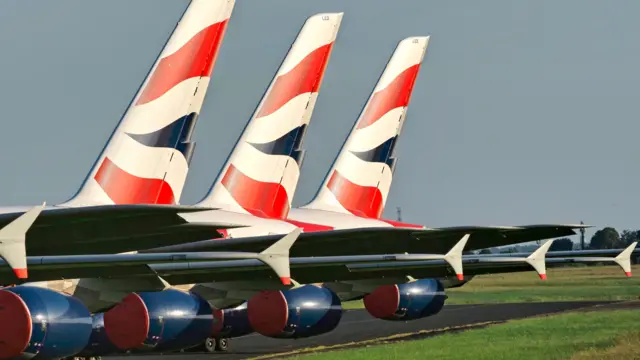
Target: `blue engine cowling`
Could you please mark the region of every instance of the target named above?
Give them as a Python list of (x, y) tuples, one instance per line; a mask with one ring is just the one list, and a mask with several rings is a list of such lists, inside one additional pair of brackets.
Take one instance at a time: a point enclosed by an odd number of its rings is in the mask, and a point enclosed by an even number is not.
[(341, 302), (337, 295), (328, 289), (312, 285), (307, 285), (287, 291), (264, 291), (257, 294), (248, 301), (247, 308), (249, 322), (255, 331), (265, 336), (276, 338), (304, 338), (330, 332), (338, 325), (342, 315)]
[(92, 332), (88, 344), (80, 353), (76, 354), (77, 357), (85, 357), (102, 356), (116, 353), (120, 351), (109, 339), (104, 328), (104, 313), (97, 313), (92, 316)]
[(247, 304), (246, 302), (235, 308), (220, 310), (214, 310), (214, 316), (215, 320), (214, 329), (212, 335), (213, 337), (222, 338), (233, 338), (247, 335), (254, 332), (249, 321), (247, 308)]
[(214, 321), (212, 309), (208, 302), (198, 295), (174, 290), (166, 290), (159, 292), (142, 292), (129, 294), (123, 301), (104, 314), (104, 327), (109, 341), (121, 350), (148, 350), (165, 351), (185, 349), (198, 345), (211, 336), (214, 326)]
[(373, 316), (380, 319), (389, 320), (400, 320), (402, 321), (418, 319), (437, 314), (443, 308), (446, 297), (442, 283), (434, 279), (422, 279), (413, 282), (394, 285), (385, 285), (379, 287), (371, 293), (364, 297), (364, 304), (367, 311)]
[(91, 332), (91, 317), (89, 311), (78, 299), (44, 288), (29, 286), (17, 286), (0, 290), (0, 318), (3, 322), (0, 326), (0, 359), (14, 358), (19, 356), (26, 358), (37, 356), (41, 358), (60, 358), (74, 355), (82, 350), (88, 342)]

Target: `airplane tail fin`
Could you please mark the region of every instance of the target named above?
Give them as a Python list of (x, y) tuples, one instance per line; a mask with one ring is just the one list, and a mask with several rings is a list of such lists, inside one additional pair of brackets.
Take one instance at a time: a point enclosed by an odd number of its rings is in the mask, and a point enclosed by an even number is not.
[(424, 37), (410, 37), (400, 41), (341, 150), (314, 199), (302, 208), (318, 209), (346, 213), (369, 218), (380, 218), (390, 189), (396, 160), (393, 156), (394, 147), (401, 132), (415, 82), (429, 42), (429, 36)]
[(170, 204), (178, 202), (185, 183), (189, 165), (195, 146), (191, 139), (197, 118), (203, 104), (215, 62), (226, 31), (227, 25), (235, 4), (235, 0), (192, 0), (107, 143), (76, 195), (59, 206), (82, 206), (112, 204)]
[(266, 218), (275, 218), (284, 219), (288, 214), (300, 174), (300, 168), (304, 153), (302, 142), (313, 111), (323, 78), (342, 19), (343, 13), (322, 13), (310, 17), (306, 21), (263, 97), (208, 194), (198, 205), (219, 207), (231, 211), (247, 213)]

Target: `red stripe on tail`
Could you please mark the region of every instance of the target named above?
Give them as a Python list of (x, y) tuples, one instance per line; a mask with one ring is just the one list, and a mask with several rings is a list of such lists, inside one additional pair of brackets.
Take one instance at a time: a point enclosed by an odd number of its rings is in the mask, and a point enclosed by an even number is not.
[(243, 173), (232, 164), (230, 164), (221, 182), (238, 204), (252, 215), (264, 218), (275, 219), (285, 219), (289, 213), (290, 207), (287, 193), (284, 187), (280, 183), (261, 182), (253, 179)]
[(120, 168), (108, 158), (104, 158), (102, 163), (94, 178), (112, 201), (116, 204), (174, 204), (175, 202), (173, 191), (168, 183), (161, 179), (141, 178), (128, 173)]
[(332, 192), (341, 205), (352, 214), (363, 217), (380, 219), (383, 211), (383, 201), (381, 192), (377, 187), (363, 186), (353, 183), (339, 173), (338, 171), (334, 171), (327, 185), (328, 189)]
[(295, 67), (285, 74), (278, 76), (261, 107), (256, 117), (263, 117), (272, 114), (294, 98), (302, 94), (317, 92), (323, 78), (324, 74), (332, 50), (333, 42), (316, 49), (310, 53), (299, 63)]
[(365, 111), (361, 120), (356, 127), (359, 129), (364, 128), (374, 123), (387, 113), (395, 108), (408, 106), (414, 84), (419, 71), (420, 64), (416, 64), (408, 68), (401, 73), (387, 86), (374, 94)]
[(143, 92), (135, 104), (138, 105), (145, 104), (158, 98), (178, 84), (188, 79), (203, 76), (210, 76), (217, 57), (219, 48), (222, 42), (227, 26), (228, 20), (214, 24), (202, 30), (192, 38), (174, 53), (160, 60)]

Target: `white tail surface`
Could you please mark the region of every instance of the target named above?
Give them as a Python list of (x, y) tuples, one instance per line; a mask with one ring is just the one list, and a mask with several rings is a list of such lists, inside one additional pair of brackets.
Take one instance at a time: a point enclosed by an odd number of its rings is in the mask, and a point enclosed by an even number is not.
[(219, 207), (231, 211), (253, 214), (258, 217), (284, 219), (288, 214), (300, 174), (300, 167), (304, 152), (301, 145), (314, 108), (324, 75), (340, 26), (343, 13), (324, 13), (315, 15), (307, 19), (231, 154), (214, 183), (209, 193), (198, 205)]
[(208, 88), (211, 74), (236, 0), (193, 0), (189, 5), (96, 162), (76, 195), (61, 206), (83, 206), (113, 204), (171, 204), (179, 202), (195, 145), (190, 139)]
[(429, 36), (424, 37), (411, 37), (400, 41), (360, 115), (326, 177), (315, 198), (302, 208), (317, 209), (351, 214), (363, 217), (379, 219), (383, 212), (391, 184), (396, 160), (393, 156), (395, 145), (401, 132), (415, 82), (429, 42)]

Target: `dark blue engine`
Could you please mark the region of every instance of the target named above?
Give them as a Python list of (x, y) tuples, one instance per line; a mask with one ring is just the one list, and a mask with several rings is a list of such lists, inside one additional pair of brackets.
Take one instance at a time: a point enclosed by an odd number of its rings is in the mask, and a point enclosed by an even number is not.
[(434, 279), (422, 279), (415, 281), (402, 284), (381, 286), (369, 294), (364, 297), (364, 305), (368, 312), (373, 316), (380, 319), (389, 320), (413, 320), (422, 318), (437, 314), (443, 308), (446, 297), (442, 283)]
[(80, 357), (85, 357), (102, 356), (116, 353), (120, 351), (109, 339), (104, 328), (104, 313), (97, 313), (92, 316), (92, 332), (88, 344), (80, 353), (75, 356)]
[(19, 356), (32, 357), (36, 355), (40, 358), (61, 358), (74, 355), (82, 350), (88, 342), (91, 334), (91, 317), (87, 308), (78, 299), (44, 288), (29, 286), (17, 286), (0, 290), (0, 318), (3, 322), (0, 326), (0, 358), (14, 358)]
[(276, 338), (303, 338), (317, 335), (332, 331), (338, 324), (342, 315), (341, 302), (337, 295), (328, 289), (312, 285), (306, 285), (299, 288), (286, 291), (266, 291), (258, 293), (248, 301), (247, 307), (249, 322), (255, 331), (265, 336)]
[(247, 308), (247, 304), (246, 302), (235, 308), (220, 310), (214, 310), (214, 314), (215, 322), (212, 336), (219, 338), (233, 338), (247, 335), (254, 332), (249, 321)]
[(198, 345), (211, 336), (214, 326), (214, 319), (212, 309), (208, 302), (198, 295), (174, 290), (165, 290), (160, 292), (143, 292), (130, 294), (119, 304), (104, 314), (104, 327), (109, 341), (122, 350), (148, 350), (165, 351), (185, 349)]

